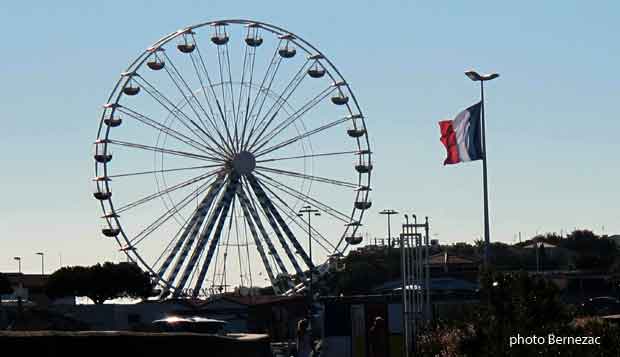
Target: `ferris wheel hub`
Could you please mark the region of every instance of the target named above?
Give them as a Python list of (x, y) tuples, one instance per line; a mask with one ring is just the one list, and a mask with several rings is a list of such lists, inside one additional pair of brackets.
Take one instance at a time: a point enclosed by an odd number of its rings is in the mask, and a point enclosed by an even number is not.
[(251, 153), (247, 151), (242, 151), (235, 154), (231, 162), (232, 169), (239, 175), (246, 175), (250, 173), (255, 169), (256, 165), (256, 161), (255, 156)]

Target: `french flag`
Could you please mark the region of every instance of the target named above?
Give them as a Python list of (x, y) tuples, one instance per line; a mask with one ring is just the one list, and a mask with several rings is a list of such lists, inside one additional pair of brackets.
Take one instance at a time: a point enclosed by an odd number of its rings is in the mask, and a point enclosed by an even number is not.
[(446, 148), (447, 152), (447, 157), (444, 162), (444, 165), (452, 164), (483, 159), (484, 153), (482, 148), (481, 125), (481, 110), (482, 102), (478, 102), (459, 113), (454, 120), (445, 120), (439, 122), (441, 133), (441, 141)]

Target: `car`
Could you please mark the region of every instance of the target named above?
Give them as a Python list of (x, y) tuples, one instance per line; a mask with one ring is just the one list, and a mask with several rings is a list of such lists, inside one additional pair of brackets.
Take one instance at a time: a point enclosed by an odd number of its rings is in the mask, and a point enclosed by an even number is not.
[(586, 315), (603, 316), (618, 314), (620, 314), (620, 300), (613, 297), (607, 296), (598, 297), (590, 298), (583, 302), (579, 307), (581, 312)]
[(200, 317), (169, 316), (163, 319), (159, 319), (152, 322), (152, 330), (159, 332), (187, 332), (196, 333), (219, 334), (223, 333), (224, 326), (227, 322), (225, 321)]

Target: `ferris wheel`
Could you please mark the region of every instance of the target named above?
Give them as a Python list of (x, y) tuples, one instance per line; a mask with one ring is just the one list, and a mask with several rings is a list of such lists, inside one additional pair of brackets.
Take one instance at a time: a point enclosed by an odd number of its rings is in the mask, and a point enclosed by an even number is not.
[[(350, 86), (329, 59), (313, 45), (285, 29), (261, 22), (244, 20), (224, 20), (204, 23), (182, 29), (163, 37), (138, 56), (121, 75), (104, 106), (94, 147), (95, 175), (95, 196), (103, 211), (103, 235), (117, 242), (121, 251), (151, 274), (163, 297), (197, 297), (226, 291), (233, 287), (250, 287), (271, 285), (277, 294), (294, 294), (329, 271), (350, 247), (362, 241), (359, 231), (365, 210), (370, 208), (371, 153), (365, 119)], [(299, 213), (320, 211), (320, 218)]]

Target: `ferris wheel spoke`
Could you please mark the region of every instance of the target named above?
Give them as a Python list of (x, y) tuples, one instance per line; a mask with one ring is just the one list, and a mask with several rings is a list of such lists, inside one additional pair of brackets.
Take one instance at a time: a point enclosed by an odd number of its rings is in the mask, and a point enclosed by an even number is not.
[(187, 167), (180, 168), (168, 169), (157, 170), (137, 172), (117, 174), (108, 176), (110, 179), (122, 177), (142, 175), (148, 174), (161, 173), (181, 171), (191, 170), (202, 169), (217, 167), (221, 167), (223, 164), (215, 164), (211, 165), (207, 165)]
[(270, 132), (266, 132), (266, 127), (262, 128), (260, 133), (256, 137), (256, 138), (250, 146), (250, 149), (254, 149), (254, 151), (258, 151), (268, 143), (275, 137), (317, 105), (330, 95), (335, 89), (335, 87), (331, 86), (322, 91), (316, 96), (311, 99), (307, 102), (299, 109), (279, 124), (274, 127)]
[[(194, 93), (194, 91), (170, 57), (164, 52), (164, 55), (172, 70), (172, 71), (167, 67), (164, 68), (170, 79), (181, 95), (196, 117), (203, 125), (205, 130), (207, 129), (202, 117), (196, 108), (198, 107), (206, 118), (212, 125), (211, 118), (203, 106)], [(193, 101), (189, 99), (193, 99)]]
[(249, 143), (256, 129), (261, 127), (269, 117), (270, 119), (264, 125), (265, 129), (271, 124), (288, 100), (306, 77), (306, 68), (311, 61), (306, 60), (285, 87), (266, 113), (258, 123), (259, 116), (257, 116), (248, 135), (247, 142)]
[[(204, 72), (204, 75), (207, 80), (210, 90), (215, 102), (219, 116), (224, 126), (228, 140), (223, 139), (227, 146), (231, 152), (233, 151), (230, 147), (230, 145), (233, 141), (226, 119), (225, 113), (222, 109), (222, 106), (215, 91), (215, 84), (212, 80), (206, 65), (206, 62), (203, 57), (194, 35), (192, 34), (193, 41), (196, 45), (196, 50), (198, 57), (200, 61), (201, 67)], [(221, 83), (222, 87), (225, 84)], [(206, 98), (206, 91), (205, 96)], [(221, 99), (224, 100), (224, 98)]]
[[(284, 216), (292, 222), (307, 236), (308, 234), (308, 228), (304, 224), (299, 222), (297, 215), (297, 212), (291, 209), (290, 206), (284, 206), (275, 202), (273, 202), (275, 208), (280, 210)], [(320, 240), (316, 237), (318, 232), (313, 228), (312, 231), (313, 232), (311, 236), (313, 241), (326, 251), (329, 251), (325, 244)], [(328, 242), (325, 238), (321, 236), (322, 239)]]
[[(190, 58), (196, 75), (199, 80), (202, 90), (204, 98), (210, 113), (210, 118), (212, 124), (221, 136), (221, 132), (220, 129), (216, 123), (216, 119), (217, 115), (213, 109), (213, 105), (209, 99), (209, 92), (205, 86), (205, 79), (208, 84), (209, 89), (213, 95), (215, 100), (217, 100), (217, 97), (214, 92), (210, 76), (209, 75), (204, 62), (200, 54), (200, 50), (194, 34), (192, 32), (193, 43), (195, 44), (198, 55), (198, 59), (194, 53), (190, 53)], [(199, 63), (203, 65), (202, 66), (204, 72), (202, 75), (200, 70)]]
[(127, 107), (119, 107), (117, 110), (122, 113), (127, 115), (144, 124), (158, 131), (176, 139), (202, 152), (215, 154), (223, 158), (221, 153), (210, 146), (200, 143), (181, 133), (169, 127), (154, 120), (147, 116)]
[[(193, 89), (190, 86), (177, 67), (167, 54), (163, 54), (169, 62), (177, 78), (183, 85), (185, 89), (183, 90), (181, 88), (170, 71), (166, 67), (166, 71), (177, 88), (198, 119), (203, 125), (204, 129), (208, 132), (208, 129), (203, 118), (192, 104), (192, 102), (186, 93), (184, 92), (187, 91), (207, 121), (218, 136), (223, 139), (222, 135), (214, 121), (214, 114), (208, 98), (205, 96), (207, 104), (210, 110), (211, 116), (204, 107), (201, 102), (195, 94)], [(196, 70), (196, 74), (203, 89), (203, 92), (205, 92), (202, 78)], [(194, 59), (190, 54), (190, 56), (194, 69), (197, 70)]]
[(117, 140), (107, 139), (107, 143), (122, 146), (149, 151), (157, 152), (172, 155), (179, 156), (201, 160), (207, 161), (218, 162), (222, 162), (223, 159), (215, 157), (191, 153), (183, 151), (167, 149), (163, 148), (140, 144)]
[[(208, 132), (204, 130), (204, 127), (199, 125), (192, 119), (180, 108), (143, 77), (136, 76), (138, 82), (142, 83), (144, 89), (149, 95), (175, 118), (191, 133), (204, 143), (207, 147), (211, 148), (211, 151), (216, 151), (212, 146), (213, 145), (224, 152), (228, 152), (219, 144), (220, 143), (211, 136)], [(197, 133), (200, 133), (211, 141), (211, 145), (200, 135)]]
[[(237, 120), (236, 122), (237, 114), (236, 110), (240, 110), (235, 108), (235, 94), (233, 84), (232, 74), (231, 67), (229, 49), (229, 44), (227, 43), (223, 49), (225, 49), (226, 57), (226, 62), (228, 73), (228, 80), (230, 91), (230, 98), (232, 109), (232, 117), (234, 121), (234, 129), (235, 141), (234, 146), (239, 149), (238, 137)], [(221, 45), (217, 47), (222, 47)]]
[(218, 173), (219, 169), (211, 172), (197, 176), (174, 185), (167, 188), (158, 192), (148, 195), (137, 200), (126, 204), (115, 210), (118, 215), (123, 212), (134, 208), (152, 200), (166, 194), (168, 194), (182, 188), (187, 187), (201, 181), (206, 179)]
[[(258, 90), (257, 90), (251, 105), (250, 109), (246, 111), (246, 115), (245, 122), (249, 123), (251, 121), (254, 123), (259, 119), (258, 116), (254, 116), (254, 119), (252, 119), (256, 106), (259, 101), (263, 102), (268, 94), (268, 90), (271, 86), (270, 78), (273, 78), (272, 74), (272, 70), (274, 66), (278, 67), (282, 59), (278, 56), (278, 52), (279, 48), (282, 43), (281, 39), (276, 46), (266, 71), (262, 79)], [(268, 83), (268, 87), (264, 86)], [(248, 102), (249, 104), (249, 97)]]
[[(267, 255), (256, 230), (256, 226), (259, 226), (259, 230), (260, 230), (268, 247), (270, 254), (274, 255), (281, 266), (285, 269), (280, 257), (278, 255), (263, 227), (259, 217), (251, 206), (243, 188), (240, 188), (237, 192), (245, 221), (252, 235), (255, 245), (267, 274), (270, 281), (277, 295), (280, 293), (279, 288), (276, 283), (275, 275), (274, 274)], [(253, 220), (257, 222), (255, 227)]]
[[(250, 174), (246, 177), (257, 197), (260, 204), (269, 211), (275, 220), (285, 233), (308, 268), (313, 268), (314, 264), (310, 259), (301, 246), (292, 232), (286, 224), (279, 212), (275, 207), (263, 189), (261, 183), (257, 180), (255, 176)], [(299, 276), (302, 277), (305, 275), (298, 272)], [(296, 262), (293, 258), (294, 264), (296, 264)]]
[(338, 125), (346, 122), (350, 120), (350, 117), (345, 117), (319, 127), (304, 133), (298, 135), (292, 138), (288, 139), (270, 147), (264, 149), (256, 153), (256, 157), (259, 157), (280, 149), (297, 142), (303, 139), (311, 136)]
[[(152, 233), (155, 231), (165, 223), (177, 213), (187, 206), (192, 201), (206, 191), (209, 187), (209, 182), (206, 182), (188, 194), (157, 218), (152, 223), (137, 234), (133, 238), (129, 240), (131, 246), (135, 247), (139, 244)], [(196, 211), (186, 219), (183, 225), (184, 227), (194, 215)]]
[(283, 175), (303, 179), (308, 179), (314, 181), (356, 189), (360, 186), (357, 184), (343, 181), (305, 174), (297, 172), (278, 169), (261, 166), (256, 166), (256, 169), (259, 170), (258, 172), (264, 171), (276, 174)]
[[(256, 57), (256, 48), (252, 47), (250, 51), (252, 57), (251, 66), (250, 64), (249, 82), (245, 106), (245, 112), (243, 120), (243, 125), (241, 137), (242, 139), (242, 149), (245, 149), (245, 143), (244, 141), (246, 134), (247, 125), (250, 118), (250, 103), (252, 92), (252, 88), (254, 76), (254, 72)], [(255, 35), (258, 36), (258, 32), (256, 32)], [(275, 57), (275, 50), (274, 55)]]
[[(307, 234), (308, 232), (308, 227), (304, 224), (300, 223), (297, 214), (298, 212), (294, 209), (283, 199), (278, 195), (270, 188), (264, 185), (263, 188), (268, 192), (274, 197), (276, 198), (278, 202), (272, 201), (276, 207), (276, 208), (280, 208), (281, 211), (303, 231)], [(329, 245), (331, 249), (335, 250), (337, 248), (318, 231), (314, 228), (312, 228), (312, 240), (321, 246), (326, 252), (330, 250), (323, 244)]]
[(246, 83), (246, 72), (249, 77), (249, 84), (247, 88), (247, 97), (246, 112), (249, 108), (249, 100), (251, 87), (251, 83), (253, 74), (253, 60), (256, 54), (256, 48), (251, 46), (245, 46), (244, 54), (243, 58), (243, 65), (241, 73), (241, 81), (239, 91), (237, 106), (238, 109), (235, 118), (235, 131), (238, 147), (242, 149), (243, 136), (245, 132), (245, 120), (242, 132), (238, 134), (238, 122), (241, 118), (242, 108), (242, 100)]
[(302, 155), (296, 156), (284, 157), (265, 159), (260, 160), (256, 160), (256, 163), (264, 163), (280, 161), (287, 160), (302, 159), (316, 157), (334, 156), (345, 155), (355, 154), (360, 151), (356, 150), (354, 151), (347, 151), (327, 153), (322, 153)]
[[(176, 258), (175, 264), (169, 273), (166, 280), (173, 284), (179, 272), (188, 255), (190, 250), (211, 206), (221, 190), (225, 182), (225, 175), (219, 175), (214, 183), (210, 186), (209, 191), (198, 207), (190, 222), (185, 228), (181, 236), (168, 256), (157, 274), (162, 278), (170, 265)], [(179, 293), (183, 286), (179, 286), (175, 293)], [(169, 290), (166, 290), (162, 295), (166, 295)]]
[[(220, 51), (219, 45), (217, 48), (217, 53), (219, 73), (221, 91), (222, 99), (221, 106), (218, 106), (225, 123), (229, 122), (228, 121), (227, 102), (227, 98), (226, 91), (227, 91), (224, 78), (224, 73)], [(234, 145), (234, 141), (230, 132), (230, 127), (229, 129), (229, 135), (230, 145), (232, 146)], [(223, 105), (223, 110), (222, 108)], [(233, 150), (234, 152), (234, 147)]]
[(347, 224), (351, 223), (351, 216), (343, 213), (333, 208), (328, 205), (321, 202), (314, 198), (278, 181), (277, 181), (266, 175), (259, 172), (256, 174), (265, 179), (260, 181), (283, 192), (288, 194), (290, 196), (299, 199), (304, 203), (314, 205), (322, 211), (339, 220)]
[(277, 73), (279, 69), (282, 62), (282, 58), (278, 58), (277, 63), (274, 68), (275, 68), (273, 72), (270, 76), (269, 82), (267, 87), (264, 89), (264, 93), (261, 97), (260, 102), (260, 104), (256, 113), (252, 113), (253, 117), (253, 127), (261, 117), (262, 110), (264, 106), (266, 100), (269, 94)]
[[(195, 268), (201, 254), (217, 222), (217, 227), (215, 233), (211, 239), (211, 243), (204, 262), (203, 267), (198, 276), (197, 281), (202, 282), (206, 275), (206, 270), (213, 256), (213, 254), (219, 240), (224, 222), (231, 203), (232, 197), (238, 183), (238, 177), (235, 175), (231, 175), (227, 182), (225, 190), (219, 199), (213, 211), (209, 217), (199, 236), (190, 258), (183, 272), (180, 280), (178, 286), (181, 287), (185, 286), (190, 275)], [(194, 293), (198, 293), (197, 289)], [(174, 296), (178, 296), (176, 292)]]

